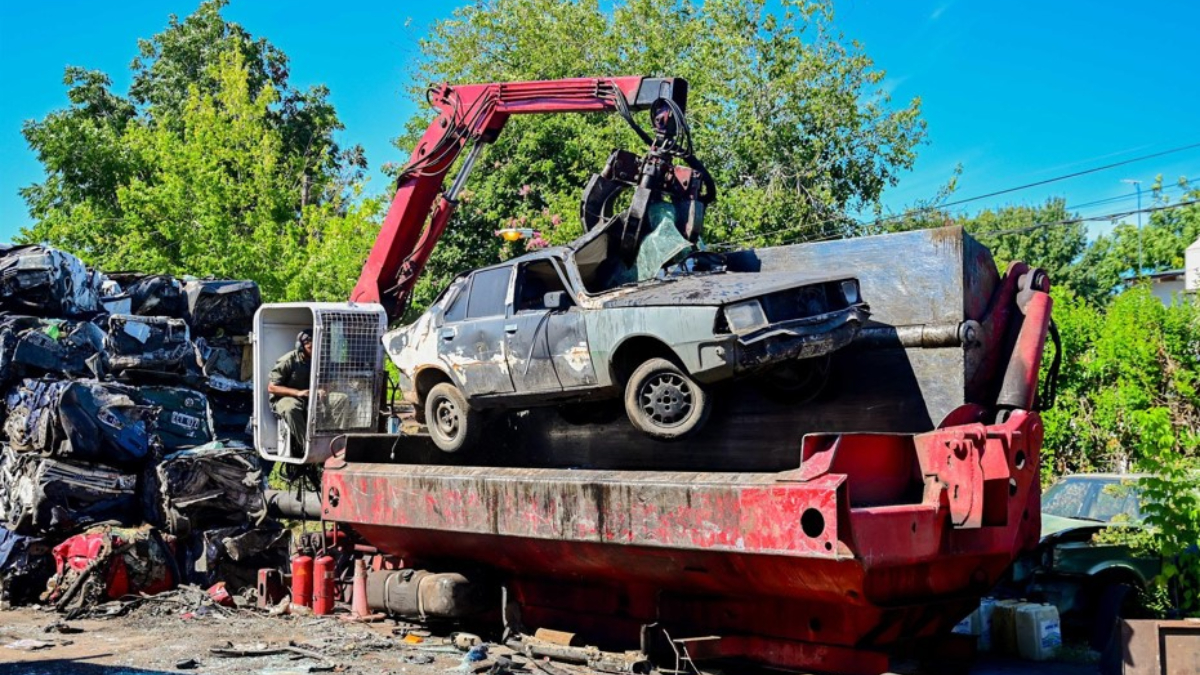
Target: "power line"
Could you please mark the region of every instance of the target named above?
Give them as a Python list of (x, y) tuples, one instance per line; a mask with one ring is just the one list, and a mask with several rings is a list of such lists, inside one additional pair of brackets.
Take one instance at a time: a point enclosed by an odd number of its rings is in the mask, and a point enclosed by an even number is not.
[[(1115, 203), (1135, 198), (1137, 195), (1136, 191), (1124, 194), (1100, 199), (1084, 203), (1065, 206), (1065, 210), (1074, 210)], [(1190, 191), (1200, 188), (1200, 183), (1189, 182), (1184, 185), (1175, 184), (1163, 186), (1155, 190), (1151, 190), (1152, 193), (1164, 194), (1171, 191), (1180, 190)], [(1200, 171), (1196, 171), (1189, 175), (1200, 175)]]
[(1030, 183), (940, 205), (944, 208), (1036, 187), (1110, 169), (1191, 149), (1200, 148), (1200, 142), (1174, 148), (1117, 162), (1054, 177), (1047, 179)]
[[(1200, 203), (1200, 199), (1196, 199), (1177, 203), (1100, 215), (1078, 217), (1054, 221), (1041, 222), (1018, 228), (980, 232), (971, 232), (972, 236), (981, 237), (1022, 233), (1043, 227), (1058, 226), (1090, 222), (1109, 221), (1141, 213), (1149, 213), (1169, 210)], [(821, 236), (804, 236), (785, 240), (777, 245), (786, 245), (800, 243), (809, 243), (832, 240), (841, 237), (842, 233), (827, 230), (816, 234)], [(929, 228), (918, 228), (916, 231)]]
[(973, 236), (997, 236), (1027, 232), (1044, 227), (1068, 225), (1094, 221), (1110, 221), (1141, 213), (1150, 213), (1170, 210), (1200, 203), (1200, 198), (1186, 201), (1146, 208), (1095, 216), (1082, 217), (1037, 223), (1017, 228), (973, 233)]
[[(796, 230), (802, 230), (829, 225), (855, 224), (861, 226), (875, 225), (911, 217), (925, 213), (944, 210), (951, 207), (1053, 183), (1134, 163), (1198, 148), (1200, 148), (1200, 142), (1198, 142), (1091, 168), (984, 194), (936, 205), (932, 205), (868, 221), (861, 221), (844, 214), (840, 216), (771, 231), (733, 238), (711, 244), (716, 247), (726, 247), (767, 236), (777, 235)], [(828, 228), (823, 228), (817, 231), (822, 235), (832, 234)]]

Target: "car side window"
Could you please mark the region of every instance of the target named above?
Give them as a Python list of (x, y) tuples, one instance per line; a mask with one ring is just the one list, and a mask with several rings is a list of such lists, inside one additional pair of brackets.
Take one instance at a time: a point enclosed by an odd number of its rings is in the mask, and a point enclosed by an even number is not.
[(454, 295), (450, 304), (446, 309), (444, 313), (444, 320), (448, 322), (455, 322), (460, 321), (465, 317), (467, 304), (467, 299), (469, 288), (469, 279), (465, 279), (458, 283), (458, 288), (451, 290)]
[(506, 267), (478, 272), (473, 275), (467, 310), (467, 318), (471, 319), (495, 316), (504, 314), (509, 281), (512, 270), (511, 265)]
[(546, 293), (559, 291), (566, 292), (567, 288), (552, 263), (548, 260), (542, 260), (521, 265), (516, 296), (517, 300), (516, 312), (540, 311), (545, 309), (545, 297)]

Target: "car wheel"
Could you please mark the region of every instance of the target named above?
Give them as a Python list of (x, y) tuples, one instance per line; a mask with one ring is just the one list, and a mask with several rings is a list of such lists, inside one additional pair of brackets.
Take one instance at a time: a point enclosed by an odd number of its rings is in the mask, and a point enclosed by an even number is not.
[(443, 451), (450, 453), (456, 452), (475, 443), (480, 434), (483, 421), (479, 411), (472, 409), (459, 389), (450, 383), (441, 383), (434, 386), (427, 395), (424, 408), (429, 434), (436, 446)]
[(652, 437), (662, 440), (675, 440), (684, 438), (699, 430), (708, 418), (711, 407), (711, 399), (707, 392), (680, 367), (668, 360), (660, 358), (652, 358), (645, 362), (632, 373), (625, 386), (625, 406), (627, 415), (635, 428)]

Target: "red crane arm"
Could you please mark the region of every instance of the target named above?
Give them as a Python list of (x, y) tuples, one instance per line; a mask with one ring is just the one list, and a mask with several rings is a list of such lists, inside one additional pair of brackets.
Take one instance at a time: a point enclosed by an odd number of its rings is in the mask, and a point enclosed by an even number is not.
[[(511, 115), (635, 110), (646, 108), (658, 98), (671, 98), (683, 109), (686, 105), (687, 84), (683, 79), (630, 77), (579, 78), (559, 80), (432, 87), (428, 95), (430, 103), (440, 111), (415, 147), (408, 164), (398, 179), (397, 191), (351, 297), (352, 302), (384, 304), (390, 320), (398, 319), (418, 278), (457, 205), (457, 197), (484, 145), (495, 140)], [(443, 189), (444, 178), (469, 141), (475, 141), (449, 189)]]

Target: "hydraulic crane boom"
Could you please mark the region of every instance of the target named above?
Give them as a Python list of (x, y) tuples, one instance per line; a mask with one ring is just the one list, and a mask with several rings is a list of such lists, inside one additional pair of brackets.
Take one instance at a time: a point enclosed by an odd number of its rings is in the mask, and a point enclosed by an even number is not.
[[(351, 302), (383, 304), (391, 321), (401, 316), (417, 279), (454, 212), (460, 192), (484, 145), (495, 140), (512, 114), (532, 114), (616, 111), (629, 119), (630, 111), (648, 108), (659, 98), (674, 102), (681, 111), (686, 108), (687, 81), (677, 78), (648, 78), (635, 76), (607, 78), (580, 78), (560, 80), (431, 87), (428, 100), (439, 112), (416, 146), (409, 162), (398, 179), (397, 191), (351, 297)], [(468, 143), (473, 143), (449, 188), (444, 188), (445, 176)]]

